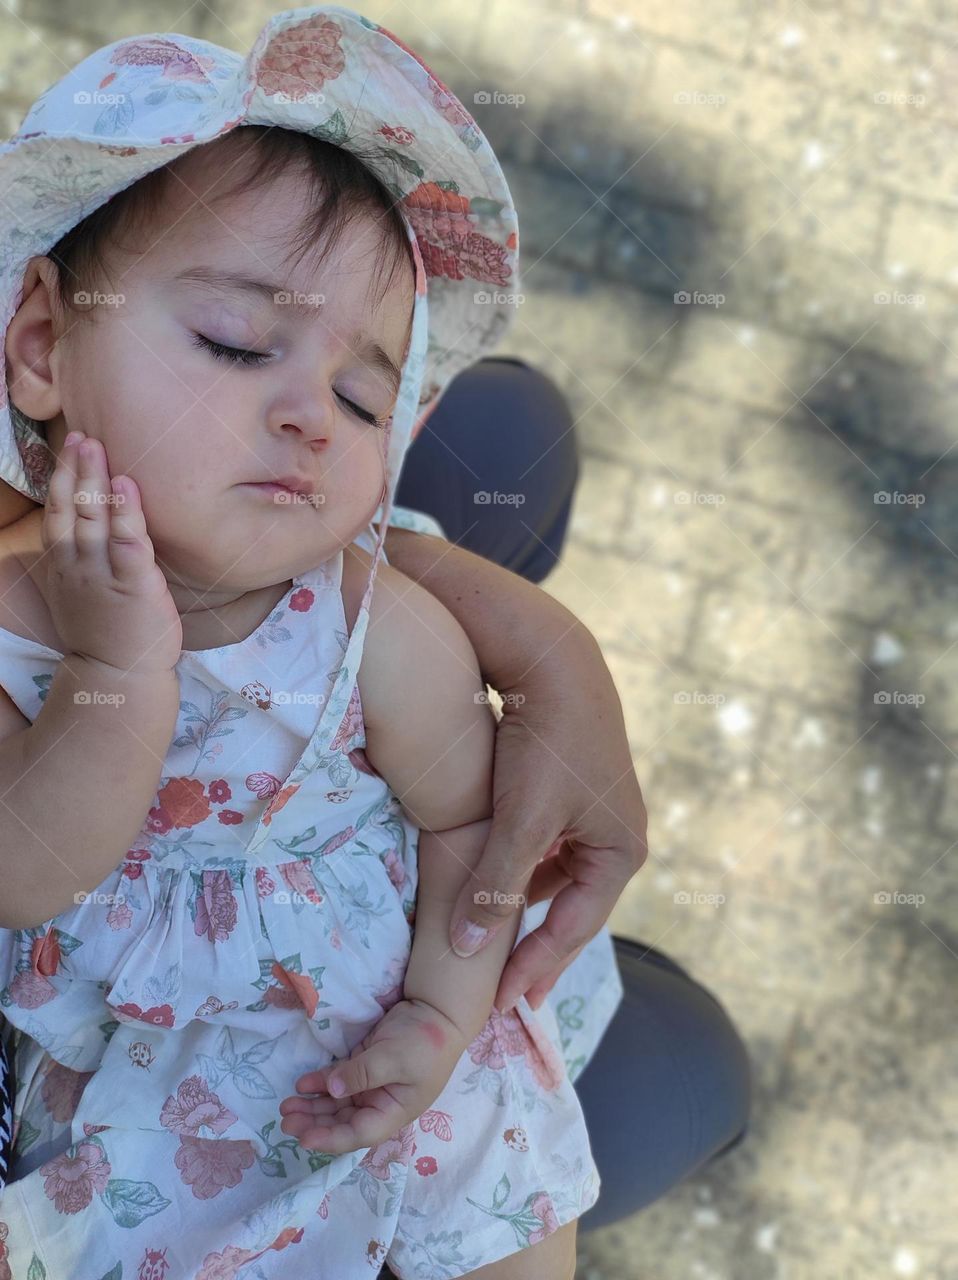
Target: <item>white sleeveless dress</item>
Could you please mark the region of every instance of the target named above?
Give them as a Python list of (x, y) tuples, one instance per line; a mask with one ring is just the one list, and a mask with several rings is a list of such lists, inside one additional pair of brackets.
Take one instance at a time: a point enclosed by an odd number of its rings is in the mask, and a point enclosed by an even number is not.
[[(0, 1280), (370, 1280), (386, 1260), (398, 1277), (456, 1277), (535, 1243), (594, 1204), (600, 1187), (573, 1081), (589, 1059), (623, 994), (610, 936), (604, 929), (581, 951), (536, 1012), (523, 999), (509, 1015), (492, 1014), (430, 1109), (386, 1143), (336, 1157), (306, 1150), (280, 1130), (279, 1105), (302, 1073), (346, 1056), (400, 996), (414, 920), (418, 832), (367, 759), (358, 685), (343, 665), (348, 639), (341, 592), (343, 552), (299, 578), (259, 628), (242, 642), (180, 655), (180, 712), (154, 803), (126, 857), (87, 898), (37, 929), (0, 930), (0, 1011), (17, 1029), (13, 1180), (0, 1193)], [(0, 628), (0, 683), (28, 719), (37, 717), (61, 654)], [(542, 922), (548, 903), (526, 908), (519, 938)], [(330, 730), (320, 712), (336, 698), (347, 709)]]

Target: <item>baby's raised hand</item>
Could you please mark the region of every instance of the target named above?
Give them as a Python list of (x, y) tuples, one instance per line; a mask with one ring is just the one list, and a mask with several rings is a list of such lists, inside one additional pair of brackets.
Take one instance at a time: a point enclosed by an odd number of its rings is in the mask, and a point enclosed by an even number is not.
[[(426, 1111), (441, 1091), (468, 1042), (463, 1034), (447, 1016), (423, 1001), (403, 999), (391, 1008), (352, 1052), (349, 1058), (301, 1076), (296, 1083), (300, 1094), (286, 1098), (280, 1103), (281, 1130), (297, 1139), (302, 1147), (337, 1155), (383, 1142)], [(334, 1093), (338, 1081), (344, 1086), (341, 1094)]]

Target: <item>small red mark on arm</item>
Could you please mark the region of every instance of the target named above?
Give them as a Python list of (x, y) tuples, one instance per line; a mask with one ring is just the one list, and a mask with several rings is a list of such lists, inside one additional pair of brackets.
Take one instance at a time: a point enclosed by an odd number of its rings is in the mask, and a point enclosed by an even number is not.
[(437, 1051), (441, 1051), (445, 1046), (446, 1036), (442, 1029), (436, 1025), (430, 1022), (424, 1022), (420, 1024), (421, 1032), (425, 1038), (429, 1040), (431, 1047)]

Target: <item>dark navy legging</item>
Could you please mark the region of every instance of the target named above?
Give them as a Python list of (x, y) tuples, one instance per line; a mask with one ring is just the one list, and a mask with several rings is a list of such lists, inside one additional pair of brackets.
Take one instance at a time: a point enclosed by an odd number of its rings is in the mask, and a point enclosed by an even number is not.
[[(579, 1223), (582, 1231), (613, 1222), (642, 1208), (743, 1137), (750, 1112), (750, 1067), (743, 1042), (718, 1000), (674, 961), (644, 944), (615, 936), (616, 953), (625, 995), (596, 1053), (576, 1082), (602, 1184), (600, 1199)], [(579, 470), (576, 436), (569, 405), (553, 382), (521, 360), (496, 356), (477, 362), (454, 379), (407, 453), (395, 501), (437, 518), (448, 539), (535, 582), (543, 580), (560, 556)], [(475, 493), (524, 494), (522, 505), (505, 501), (475, 502)]]

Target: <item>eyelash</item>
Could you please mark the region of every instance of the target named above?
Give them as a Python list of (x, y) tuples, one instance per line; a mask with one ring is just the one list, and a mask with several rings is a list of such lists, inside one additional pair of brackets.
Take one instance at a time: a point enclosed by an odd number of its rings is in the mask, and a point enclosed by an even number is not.
[[(207, 338), (200, 333), (194, 332), (192, 345), (208, 350), (215, 358), (225, 360), (232, 364), (240, 363), (248, 367), (259, 367), (269, 358), (269, 354), (250, 352), (228, 346)], [(382, 421), (372, 414), (362, 409), (336, 391), (337, 397), (358, 417), (369, 424), (384, 429), (388, 420)]]

